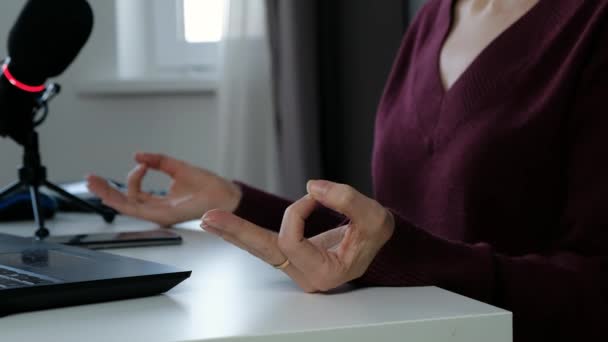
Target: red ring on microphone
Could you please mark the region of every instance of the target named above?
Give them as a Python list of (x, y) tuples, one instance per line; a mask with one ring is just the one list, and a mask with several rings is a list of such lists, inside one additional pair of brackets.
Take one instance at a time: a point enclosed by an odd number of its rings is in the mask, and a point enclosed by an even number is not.
[(8, 68), (8, 63), (7, 65), (6, 63), (2, 65), (2, 69), (3, 73), (10, 83), (16, 87), (27, 92), (36, 93), (37, 93), (41, 92), (45, 90), (45, 85), (35, 86), (33, 86), (27, 85), (17, 80), (10, 72)]

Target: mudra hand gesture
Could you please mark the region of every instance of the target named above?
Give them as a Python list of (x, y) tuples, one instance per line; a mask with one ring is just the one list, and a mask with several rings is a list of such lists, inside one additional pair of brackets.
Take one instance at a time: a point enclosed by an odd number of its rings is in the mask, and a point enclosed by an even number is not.
[[(297, 283), (305, 292), (327, 291), (362, 276), (380, 249), (390, 238), (394, 229), (394, 220), (392, 214), (377, 202), (361, 194), (349, 186), (325, 181), (310, 181), (307, 185), (308, 194), (294, 203), (285, 211), (279, 234), (253, 224), (223, 210), (211, 210), (203, 216), (201, 226), (207, 231), (218, 236), (283, 271)], [(305, 219), (313, 212), (317, 202), (350, 218), (348, 223), (308, 239), (304, 238)]]
[[(208, 210), (218, 208), (229, 211), (234, 211), (239, 203), (241, 196), (239, 187), (233, 183), (204, 169), (192, 165), (188, 163), (162, 154), (137, 153), (134, 160), (139, 164), (129, 173), (127, 193), (123, 193), (113, 187), (104, 179), (95, 175), (88, 176), (88, 186), (90, 190), (102, 199), (103, 203), (115, 209), (124, 214), (146, 220), (152, 221), (164, 226), (168, 226), (179, 222), (197, 219)], [(141, 182), (149, 169), (157, 170), (171, 177), (171, 183), (168, 193), (164, 196), (158, 196), (141, 190)]]

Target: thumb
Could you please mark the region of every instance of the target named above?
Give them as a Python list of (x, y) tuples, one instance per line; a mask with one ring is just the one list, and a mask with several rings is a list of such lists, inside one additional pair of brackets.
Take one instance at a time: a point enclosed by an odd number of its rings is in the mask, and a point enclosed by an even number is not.
[(324, 180), (310, 180), (307, 184), (307, 192), (317, 201), (326, 207), (336, 211), (346, 216), (354, 222), (360, 222), (367, 216), (367, 212), (372, 208), (372, 200), (359, 192), (349, 185), (331, 182)]

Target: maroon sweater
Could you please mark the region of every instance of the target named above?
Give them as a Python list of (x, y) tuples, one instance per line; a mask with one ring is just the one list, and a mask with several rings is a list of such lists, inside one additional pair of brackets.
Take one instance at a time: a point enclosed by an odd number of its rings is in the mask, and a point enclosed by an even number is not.
[[(439, 53), (451, 25), (453, 0), (429, 0), (405, 36), (378, 110), (372, 168), (376, 200), (393, 211), (396, 218), (395, 234), (382, 249), (359, 282), (369, 285), (390, 286), (435, 285), (512, 311), (514, 315), (515, 341), (599, 340), (601, 323), (608, 323), (608, 147), (608, 0), (542, 0), (487, 47), (448, 91), (443, 88), (438, 69)], [(244, 195), (236, 214), (269, 229), (278, 230), (283, 212), (289, 202), (243, 185)], [(306, 223), (309, 235), (334, 227), (342, 218), (326, 210), (320, 210)]]

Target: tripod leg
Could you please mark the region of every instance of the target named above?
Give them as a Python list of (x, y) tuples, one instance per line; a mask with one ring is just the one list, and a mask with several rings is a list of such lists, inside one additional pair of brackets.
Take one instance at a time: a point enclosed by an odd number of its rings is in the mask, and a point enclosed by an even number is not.
[(13, 193), (24, 185), (23, 184), (21, 181), (17, 181), (12, 184), (8, 186), (7, 186), (1, 190), (0, 191), (0, 199)]
[(101, 215), (107, 223), (111, 223), (115, 217), (115, 213), (96, 206), (81, 199), (67, 192), (60, 187), (50, 182), (46, 181), (45, 180), (44, 185), (61, 196), (69, 200), (82, 208), (95, 212)]
[(45, 227), (44, 216), (41, 212), (40, 201), (40, 196), (38, 187), (33, 185), (29, 187), (31, 199), (32, 207), (34, 215), (35, 220), (38, 227), (38, 229), (35, 234), (37, 238), (41, 240), (45, 238), (50, 234), (49, 230)]

